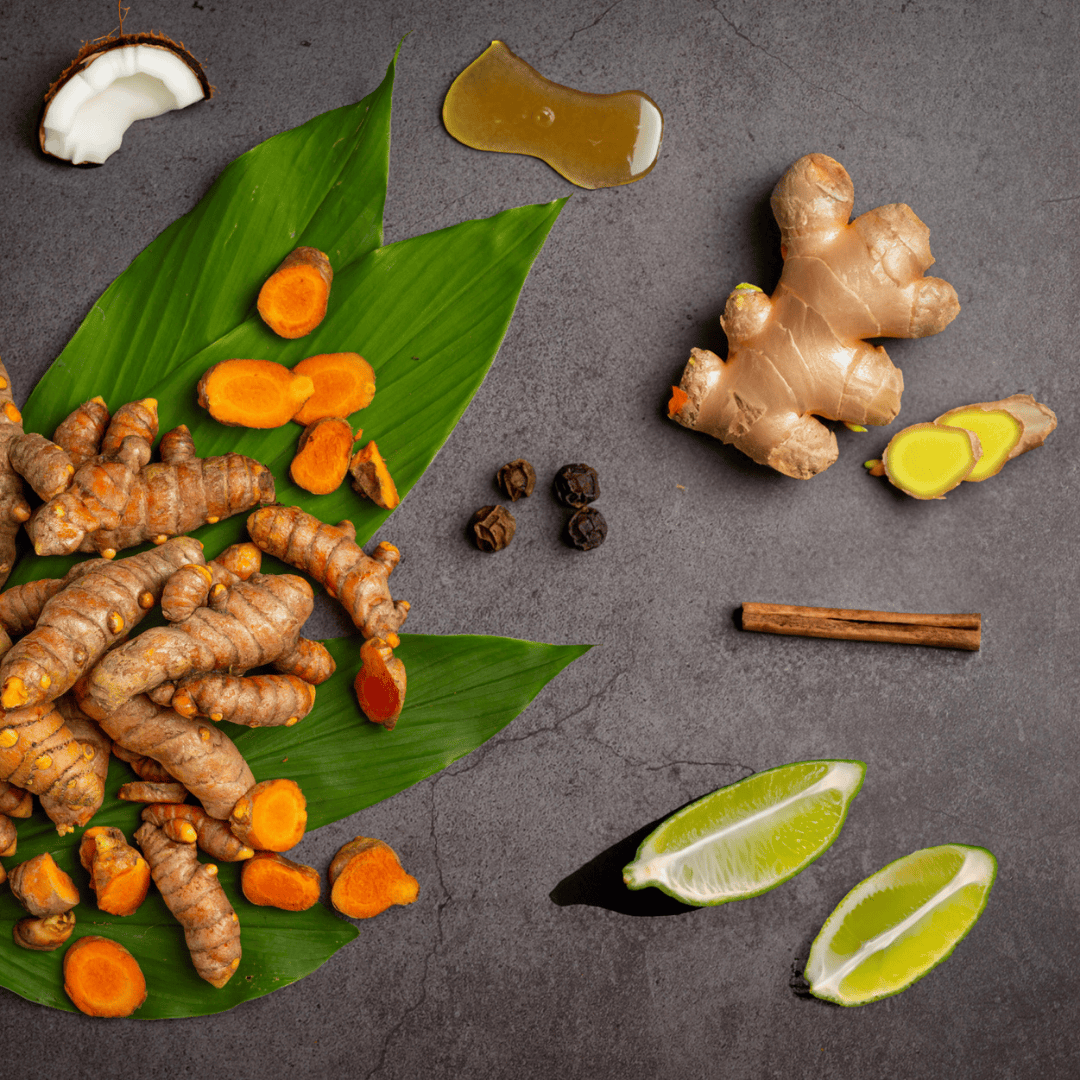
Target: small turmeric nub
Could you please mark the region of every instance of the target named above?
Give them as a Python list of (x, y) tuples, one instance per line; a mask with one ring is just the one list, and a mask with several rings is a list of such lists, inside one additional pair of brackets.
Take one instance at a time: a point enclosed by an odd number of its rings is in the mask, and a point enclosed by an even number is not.
[(674, 418), (683, 408), (689, 400), (689, 395), (681, 386), (672, 386), (672, 393), (668, 405), (668, 414), (669, 418)]
[(58, 915), (42, 918), (28, 916), (17, 921), (13, 928), (13, 941), (22, 948), (34, 951), (55, 951), (68, 941), (75, 927), (75, 915), (72, 910)]
[(392, 510), (399, 504), (400, 498), (388, 468), (375, 442), (371, 441), (353, 455), (348, 467), (353, 479), (351, 484), (356, 492), (370, 499), (383, 509)]
[(295, 862), (277, 853), (264, 851), (258, 853), (244, 865), (241, 875), (241, 885), (244, 895), (251, 903), (261, 906), (270, 906), (289, 911), (305, 911), (318, 902), (321, 889), (320, 875), (313, 867)]
[(362, 666), (354, 682), (354, 688), (361, 708), (371, 722), (385, 726), (388, 731), (393, 729), (403, 709), (406, 689), (406, 674), (403, 662), (393, 655), (393, 648), (400, 644), (398, 636), (392, 633), (383, 638), (371, 638), (361, 646), (360, 655)]
[(63, 963), (65, 992), (80, 1011), (88, 1015), (102, 1017), (128, 1017), (145, 1002), (147, 996), (145, 980), (138, 963), (128, 950), (117, 942), (95, 935), (90, 935), (79, 939), (67, 949)]
[(51, 854), (46, 852), (32, 858), (15, 867), (10, 873), (9, 880), (10, 889), (17, 901), (32, 915), (38, 917), (47, 917), (64, 913), (79, 903), (79, 893), (70, 876), (56, 864)]
[(306, 800), (300, 787), (292, 779), (272, 779), (254, 785), (235, 805), (229, 823), (234, 834), (244, 843), (258, 851), (284, 852), (295, 846), (303, 837), (307, 821)]
[(333, 272), (328, 257), (316, 248), (300, 247), (289, 254), (262, 286), (257, 301), (258, 311), (266, 325), (280, 337), (293, 339), (304, 336), (316, 328), (325, 316), (333, 277)]
[(370, 404), (375, 394), (375, 375), (371, 365), (358, 354), (348, 352), (316, 355), (302, 360), (292, 368), (293, 373), (310, 377), (316, 390), (292, 419), (306, 426), (323, 417), (347, 417)]
[(220, 422), (227, 425), (263, 429), (276, 428), (288, 423), (315, 390), (311, 378), (295, 374), (283, 365), (264, 359), (229, 359), (216, 364), (206, 371), (198, 383), (198, 403)]
[(297, 485), (314, 494), (328, 494), (334, 491), (341, 485), (350, 466), (350, 456), (355, 437), (348, 421), (338, 416), (317, 419), (307, 426), (301, 436), (296, 454), (290, 466), (290, 476)]
[(416, 879), (404, 871), (395, 852), (384, 841), (363, 837), (357, 837), (339, 850), (330, 864), (331, 902), (335, 909), (350, 918), (369, 918), (379, 914), (391, 906), (411, 904), (418, 897), (419, 887)]

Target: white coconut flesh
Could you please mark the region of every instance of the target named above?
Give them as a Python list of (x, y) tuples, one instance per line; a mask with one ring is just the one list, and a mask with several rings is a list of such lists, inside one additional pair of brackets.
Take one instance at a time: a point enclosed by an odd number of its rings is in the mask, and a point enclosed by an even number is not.
[(62, 86), (48, 106), (42, 121), (44, 152), (77, 164), (102, 163), (120, 147), (124, 133), (134, 121), (154, 117), (166, 112), (186, 107), (206, 96), (199, 80), (185, 61), (170, 48), (141, 44), (115, 48), (101, 53)]

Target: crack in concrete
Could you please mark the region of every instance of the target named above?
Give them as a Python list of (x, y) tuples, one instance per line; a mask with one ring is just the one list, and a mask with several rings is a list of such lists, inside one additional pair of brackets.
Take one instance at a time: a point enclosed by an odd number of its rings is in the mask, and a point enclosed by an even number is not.
[(715, 11), (734, 33), (737, 37), (749, 45), (753, 49), (761, 52), (766, 56), (786, 69), (805, 85), (820, 92), (834, 95), (845, 101), (867, 117), (875, 119), (880, 118), (871, 113), (855, 100), (835, 90), (813, 83), (793, 66), (752, 39), (740, 30), (730, 18), (715, 3), (710, 6)]
[[(571, 33), (565, 44), (570, 44), (577, 35), (594, 27), (599, 23), (616, 7), (623, 1), (621, 0), (615, 0), (590, 23), (584, 26), (574, 29)], [(559, 46), (550, 54), (541, 58), (541, 62), (552, 59), (558, 56), (563, 46)]]

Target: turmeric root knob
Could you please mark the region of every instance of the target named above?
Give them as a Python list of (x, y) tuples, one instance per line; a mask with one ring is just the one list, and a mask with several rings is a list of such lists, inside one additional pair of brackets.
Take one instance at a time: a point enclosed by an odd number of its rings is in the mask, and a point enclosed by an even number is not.
[(261, 906), (270, 906), (289, 911), (305, 911), (318, 902), (321, 889), (321, 880), (318, 871), (309, 866), (295, 862), (277, 853), (264, 851), (258, 853), (244, 865), (241, 875), (241, 885), (244, 895), (251, 903)]
[(417, 880), (404, 871), (396, 854), (386, 843), (380, 840), (358, 836), (340, 849), (330, 864), (331, 901), (336, 910), (350, 918), (369, 918), (379, 914), (391, 906), (411, 904), (418, 896), (419, 886)]
[(61, 914), (44, 918), (29, 916), (17, 921), (13, 928), (13, 939), (20, 947), (33, 951), (55, 951), (68, 941), (75, 927), (75, 915), (72, 910)]
[(79, 939), (68, 948), (63, 961), (65, 991), (75, 1006), (86, 1015), (102, 1017), (128, 1017), (145, 1002), (147, 996), (145, 980), (138, 963), (128, 950), (117, 942), (95, 935), (90, 935)]
[(276, 428), (288, 423), (314, 391), (314, 383), (307, 376), (295, 374), (283, 365), (264, 359), (229, 359), (214, 365), (204, 373), (198, 384), (198, 403), (220, 422), (227, 425), (263, 429)]
[(393, 648), (400, 644), (400, 640), (396, 634), (390, 634), (385, 638), (372, 638), (365, 642), (360, 650), (362, 666), (353, 684), (361, 709), (371, 722), (385, 726), (388, 731), (393, 729), (403, 709), (406, 689), (406, 674), (403, 662), (393, 655)]
[(324, 253), (312, 247), (300, 247), (291, 252), (264, 283), (258, 296), (257, 305), (259, 313), (266, 325), (280, 337), (292, 339), (304, 336), (316, 328), (325, 316), (333, 277), (330, 261)]
[(272, 779), (256, 784), (236, 803), (229, 820), (233, 833), (247, 845), (258, 851), (284, 852), (295, 846), (303, 837), (307, 821), (306, 800), (300, 787), (292, 779)]
[(350, 453), (355, 440), (351, 426), (347, 420), (337, 416), (317, 419), (306, 427), (299, 441), (297, 452), (290, 465), (290, 476), (298, 486), (314, 494), (329, 494), (340, 486), (350, 468)]

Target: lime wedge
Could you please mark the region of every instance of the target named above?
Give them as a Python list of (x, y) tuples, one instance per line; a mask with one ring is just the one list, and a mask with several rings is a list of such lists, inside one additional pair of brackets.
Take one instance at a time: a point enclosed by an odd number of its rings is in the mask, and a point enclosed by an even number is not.
[(797, 874), (832, 844), (842, 826), (850, 803), (861, 787), (866, 767), (861, 761), (820, 760), (790, 764), (758, 773), (708, 795), (677, 812), (658, 827), (641, 843), (635, 860), (623, 869), (624, 882), (632, 889), (654, 886), (689, 905), (706, 906), (755, 896), (773, 888)]
[(851, 890), (826, 921), (811, 948), (804, 974), (813, 995), (848, 1007), (863, 1004), (901, 992), (947, 958), (977, 920), (984, 907), (996, 873), (996, 859), (987, 849), (962, 845), (945, 845), (917, 851), (884, 867)]

